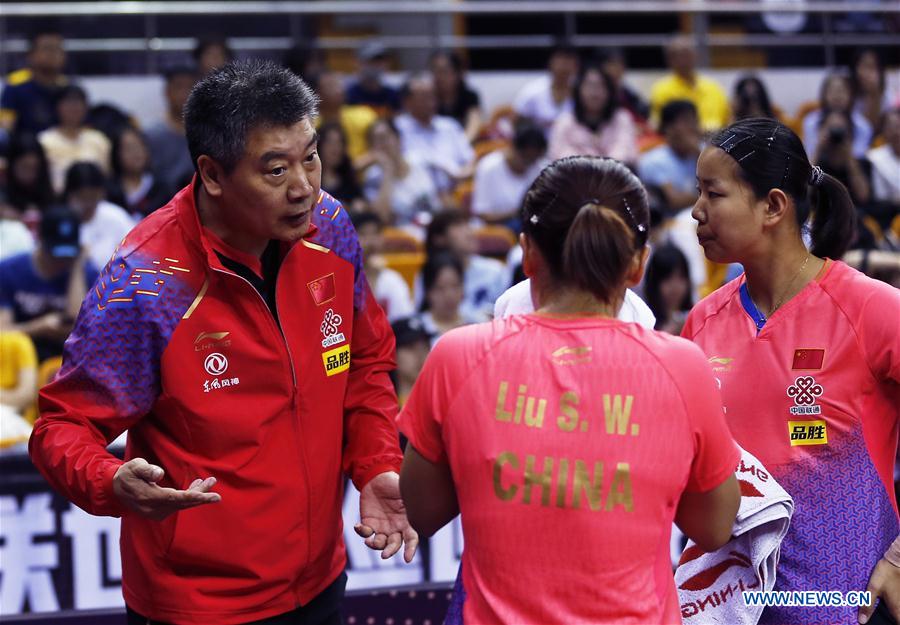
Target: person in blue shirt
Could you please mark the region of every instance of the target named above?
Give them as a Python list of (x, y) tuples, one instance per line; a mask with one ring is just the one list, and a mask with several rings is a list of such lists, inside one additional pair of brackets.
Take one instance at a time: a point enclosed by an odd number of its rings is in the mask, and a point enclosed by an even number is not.
[(5, 86), (0, 97), (0, 129), (10, 134), (26, 132), (36, 134), (57, 124), (56, 102), (59, 91), (67, 83), (63, 73), (66, 61), (63, 38), (60, 33), (52, 30), (45, 29), (37, 32), (31, 37), (27, 57), (28, 67), (15, 71), (7, 77)]
[(387, 72), (389, 67), (389, 60), (387, 49), (379, 41), (370, 41), (361, 46), (357, 54), (359, 66), (359, 72), (356, 79), (348, 86), (346, 94), (347, 103), (353, 105), (367, 105), (373, 108), (381, 115), (388, 116), (400, 110), (401, 105), (399, 91), (384, 82), (384, 76)]
[(643, 183), (654, 185), (662, 189), (666, 197), (668, 205), (674, 213), (694, 204), (697, 196), (695, 175), (697, 161), (701, 146), (701, 134), (697, 109), (692, 102), (685, 100), (674, 100), (665, 105), (661, 110), (659, 131), (665, 138), (666, 143), (645, 153), (638, 161), (638, 174)]
[(29, 335), (34, 342), (40, 360), (62, 354), (62, 347), (89, 287), (97, 280), (98, 272), (79, 243), (80, 223), (77, 216), (68, 207), (58, 206), (48, 209), (41, 220), (39, 247), (33, 252), (26, 252), (12, 256), (0, 262), (0, 331), (18, 331)]

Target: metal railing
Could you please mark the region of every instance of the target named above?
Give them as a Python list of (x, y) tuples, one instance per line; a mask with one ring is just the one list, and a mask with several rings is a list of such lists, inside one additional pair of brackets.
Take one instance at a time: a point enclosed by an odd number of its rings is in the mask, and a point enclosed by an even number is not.
[[(900, 0), (851, 2), (842, 1), (776, 2), (745, 1), (719, 2), (712, 0), (633, 0), (626, 2), (563, 0), (555, 2), (527, 0), (394, 1), (362, 0), (201, 2), (124, 1), (120, 2), (5, 2), (0, 5), (0, 72), (7, 72), (8, 54), (24, 52), (28, 47), (25, 38), (7, 37), (7, 18), (96, 17), (143, 16), (143, 36), (122, 38), (71, 38), (66, 41), (66, 49), (72, 52), (146, 52), (148, 72), (155, 69), (153, 58), (156, 53), (191, 50), (196, 42), (191, 37), (168, 37), (159, 31), (157, 18), (165, 16), (242, 15), (276, 15), (290, 19), (291, 36), (270, 36), (229, 37), (229, 45), (236, 50), (287, 50), (299, 39), (298, 17), (325, 16), (427, 16), (434, 21), (434, 27), (425, 32), (378, 37), (386, 47), (399, 50), (445, 48), (489, 49), (512, 48), (548, 48), (558, 40), (552, 35), (493, 34), (489, 35), (450, 35), (441, 33), (435, 21), (445, 16), (510, 15), (551, 15), (564, 17), (564, 36), (575, 46), (660, 47), (671, 38), (666, 34), (579, 34), (577, 15), (616, 15), (690, 15), (701, 61), (705, 65), (708, 61), (710, 48), (824, 47), (826, 65), (834, 65), (837, 46), (896, 46), (900, 37), (897, 33), (838, 33), (833, 29), (833, 17), (849, 13), (872, 13), (900, 21)], [(772, 13), (800, 13), (822, 17), (822, 34), (728, 34), (710, 33), (710, 17), (725, 15), (760, 15)], [(318, 40), (317, 45), (324, 49), (355, 49), (366, 40), (360, 37), (326, 37)]]
[(418, 14), (473, 14), (620, 13), (678, 13), (701, 14), (730, 13), (806, 13), (829, 14), (855, 12), (885, 12), (900, 13), (900, 2), (844, 2), (840, 1), (780, 2), (762, 3), (757, 0), (725, 2), (710, 0), (681, 0), (677, 1), (637, 0), (626, 2), (606, 2), (594, 0), (562, 0), (555, 2), (528, 0), (438, 0), (431, 2), (416, 0), (384, 1), (380, 0), (264, 1), (242, 2), (190, 2), (132, 1), (3, 3), (3, 13), (8, 16), (122, 15), (288, 14), (316, 15), (353, 14)]

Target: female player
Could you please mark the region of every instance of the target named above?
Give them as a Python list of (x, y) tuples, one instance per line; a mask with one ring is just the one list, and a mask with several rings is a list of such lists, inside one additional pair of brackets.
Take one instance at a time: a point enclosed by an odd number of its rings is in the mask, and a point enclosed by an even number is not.
[[(900, 607), (900, 568), (880, 559), (898, 535), (897, 506), (893, 492), (892, 471), (897, 446), (900, 369), (900, 291), (873, 280), (838, 261), (854, 235), (855, 210), (844, 186), (809, 163), (802, 143), (791, 130), (771, 119), (746, 119), (723, 129), (702, 153), (696, 166), (700, 194), (693, 211), (700, 243), (710, 261), (742, 264), (746, 272), (699, 303), (690, 314), (682, 334), (702, 347), (720, 384), (728, 423), (739, 445), (758, 458), (796, 501), (792, 525), (782, 545), (775, 590), (817, 590), (862, 591), (868, 588), (883, 597), (896, 616)], [(856, 607), (770, 607), (761, 623), (856, 623)], [(811, 208), (806, 198), (810, 189), (814, 216), (809, 251), (802, 239)], [(868, 618), (872, 610), (866, 607), (859, 614)]]
[(740, 454), (726, 427), (714, 379), (700, 350), (686, 341), (614, 319), (627, 287), (638, 283), (643, 269), (649, 217), (646, 195), (638, 179), (617, 160), (573, 156), (554, 162), (541, 173), (523, 200), (524, 267), (540, 295), (536, 311), (450, 331), (436, 344), (398, 420), (409, 440), (400, 483), (409, 518), (418, 531), (429, 536), (460, 512), (466, 545), (462, 563), (463, 617), (466, 623), (672, 623), (681, 621), (668, 552), (672, 519), (703, 548), (716, 549), (729, 539), (740, 496), (733, 474)]

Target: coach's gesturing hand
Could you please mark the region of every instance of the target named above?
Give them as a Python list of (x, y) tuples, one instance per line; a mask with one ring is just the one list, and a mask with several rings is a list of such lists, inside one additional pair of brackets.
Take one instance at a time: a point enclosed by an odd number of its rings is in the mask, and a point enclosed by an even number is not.
[(366, 539), (365, 544), (371, 549), (382, 551), (382, 559), (390, 558), (404, 546), (404, 560), (408, 563), (412, 561), (418, 545), (418, 534), (410, 527), (399, 488), (399, 475), (395, 472), (391, 471), (377, 475), (360, 492), (360, 523), (355, 525), (354, 529), (358, 535)]
[(205, 504), (220, 502), (221, 495), (210, 491), (216, 483), (216, 478), (196, 479), (185, 491), (160, 486), (156, 483), (163, 478), (164, 472), (161, 467), (150, 464), (143, 458), (135, 458), (120, 466), (113, 477), (113, 490), (117, 498), (126, 506), (144, 516), (154, 520), (160, 520), (177, 511)]

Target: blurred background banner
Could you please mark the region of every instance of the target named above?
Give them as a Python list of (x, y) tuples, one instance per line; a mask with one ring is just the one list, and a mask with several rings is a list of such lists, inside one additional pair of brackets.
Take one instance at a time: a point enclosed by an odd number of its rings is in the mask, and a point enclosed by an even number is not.
[[(25, 453), (8, 453), (0, 458), (0, 617), (33, 612), (52, 612), (60, 610), (92, 610), (106, 608), (125, 608), (121, 590), (121, 562), (119, 552), (120, 521), (116, 518), (92, 516), (55, 494), (35, 469)], [(457, 573), (462, 546), (461, 528), (457, 520), (434, 536), (408, 566), (399, 557), (384, 561), (379, 553), (368, 549), (352, 530), (358, 519), (359, 493), (348, 483), (345, 494), (344, 515), (344, 531), (348, 554), (348, 592), (453, 581)]]

